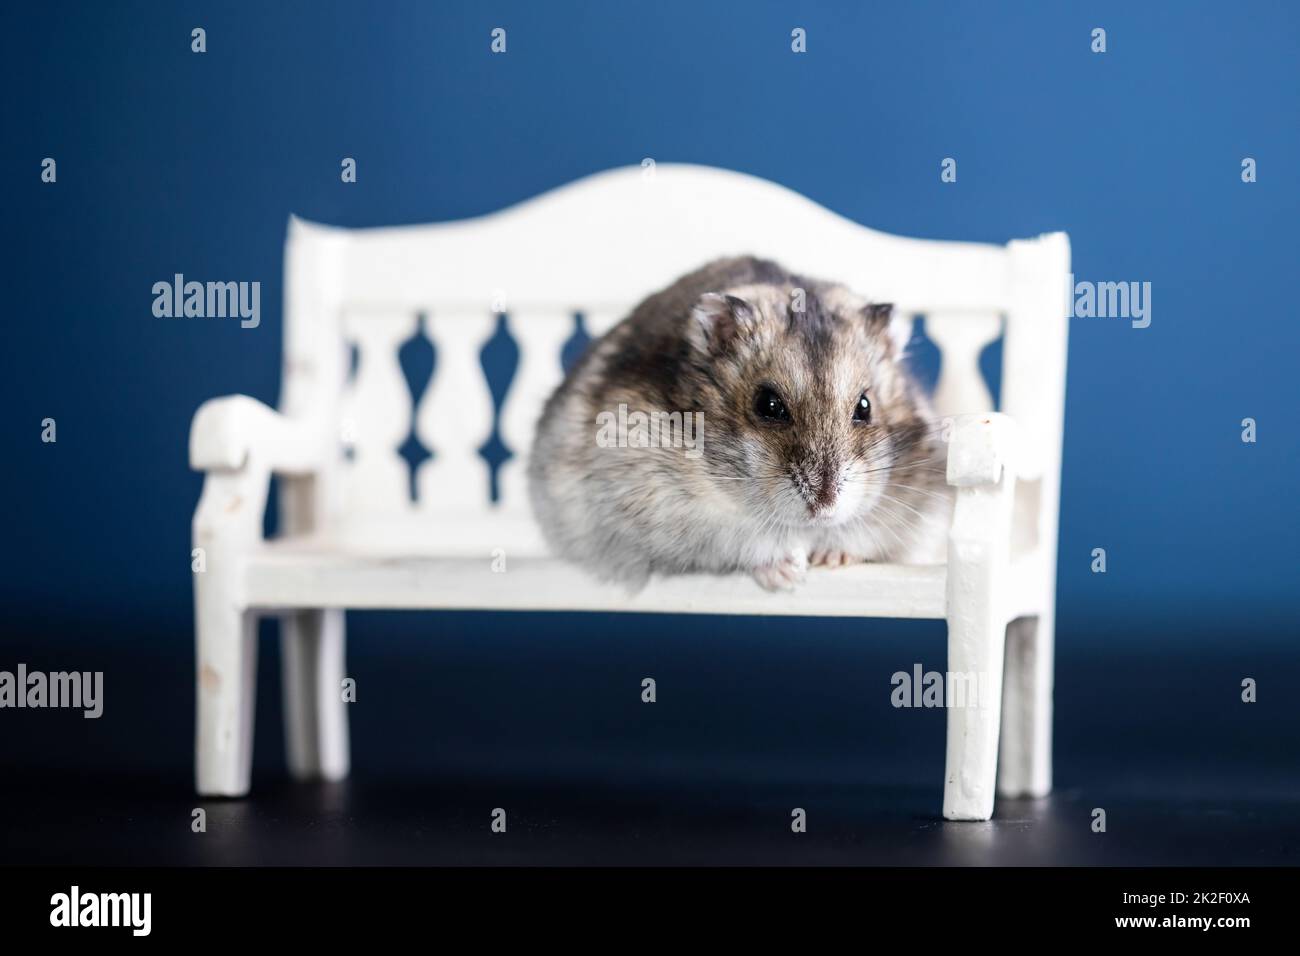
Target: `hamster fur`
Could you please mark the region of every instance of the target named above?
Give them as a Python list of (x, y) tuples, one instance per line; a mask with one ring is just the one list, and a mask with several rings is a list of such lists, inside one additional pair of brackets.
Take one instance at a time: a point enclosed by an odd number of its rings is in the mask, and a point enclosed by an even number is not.
[[(773, 262), (743, 257), (714, 261), (642, 301), (629, 316), (590, 346), (542, 410), (529, 465), (531, 503), (550, 548), (599, 576), (639, 587), (653, 574), (748, 572), (769, 589), (794, 587), (809, 566), (870, 561), (929, 563), (943, 561), (951, 498), (943, 477), (946, 455), (927, 402), (905, 367), (902, 336), (910, 326), (893, 320), (890, 306), (871, 304), (839, 285), (790, 274)], [(663, 431), (625, 430), (637, 412), (660, 417)], [(681, 434), (674, 435), (668, 423), (682, 420)], [(621, 432), (613, 442), (608, 430), (616, 421)]]

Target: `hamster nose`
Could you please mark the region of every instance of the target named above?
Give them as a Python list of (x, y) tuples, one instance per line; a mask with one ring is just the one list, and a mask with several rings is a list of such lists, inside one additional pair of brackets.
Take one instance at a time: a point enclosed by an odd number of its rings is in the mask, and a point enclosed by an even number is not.
[(818, 470), (810, 470), (810, 488), (811, 494), (808, 501), (810, 515), (814, 516), (833, 510), (838, 494), (838, 470), (830, 462), (823, 462)]

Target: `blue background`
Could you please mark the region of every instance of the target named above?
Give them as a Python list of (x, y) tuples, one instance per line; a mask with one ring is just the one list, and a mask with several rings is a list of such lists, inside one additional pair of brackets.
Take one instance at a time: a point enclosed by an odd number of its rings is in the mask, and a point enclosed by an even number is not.
[[(1300, 8), (1292, 3), (976, 3), (842, 4), (277, 2), (23, 5), (4, 32), (6, 262), (3, 429), (6, 540), (0, 584), (8, 635), (32, 641), (30, 666), (57, 666), (60, 639), (148, 642), (175, 659), (182, 684), (192, 663), (189, 527), (201, 480), (185, 462), (190, 416), (207, 397), (244, 392), (274, 405), (279, 387), (282, 246), (288, 214), (354, 227), (450, 219), (490, 212), (592, 172), (651, 158), (736, 168), (783, 184), (852, 219), (892, 233), (994, 242), (1066, 229), (1078, 279), (1152, 282), (1152, 326), (1140, 331), (1115, 318), (1071, 321), (1059, 603), (1062, 654), (1112, 654), (1133, 646), (1283, 648), (1295, 635), (1300, 325), (1294, 311), (1300, 144)], [(436, 656), (432, 676), (400, 676), (418, 696), (447, 674), (446, 713), (478, 724), (477, 739), (506, 743), (532, 694), (552, 695), (551, 730), (604, 714), (649, 672), (696, 702), (680, 732), (706, 754), (734, 748), (727, 707), (793, 698), (814, 709), (784, 741), (789, 754), (807, 755), (807, 734), (840, 726), (864, 694), (882, 706), (892, 670), (942, 666), (942, 624), (481, 614), (352, 616), (353, 666), (397, 676), (415, 645)], [(153, 318), (151, 285), (173, 275), (262, 282), (262, 326)], [(605, 739), (610, 755), (629, 754), (627, 734), (615, 729)], [(508, 29), (508, 54), (489, 54), (489, 31)], [(341, 157), (358, 158), (359, 182), (340, 183)], [(505, 345), (487, 357), (499, 381), (512, 356)], [(958, 183), (940, 183), (940, 159), (958, 158)], [(1108, 549), (1108, 574), (1089, 572), (1092, 548)], [(44, 156), (58, 159), (58, 184), (39, 182)], [(190, 53), (191, 27), (206, 27), (208, 52)], [(58, 420), (58, 444), (40, 443), (40, 421)], [(808, 53), (790, 53), (792, 27), (807, 29)], [(1258, 183), (1241, 183), (1242, 157), (1258, 159)], [(1107, 28), (1108, 52), (1090, 52), (1092, 27)], [(1259, 442), (1242, 444), (1240, 421), (1258, 420)], [(756, 724), (781, 740), (776, 707)], [(591, 745), (575, 730), (575, 760)]]

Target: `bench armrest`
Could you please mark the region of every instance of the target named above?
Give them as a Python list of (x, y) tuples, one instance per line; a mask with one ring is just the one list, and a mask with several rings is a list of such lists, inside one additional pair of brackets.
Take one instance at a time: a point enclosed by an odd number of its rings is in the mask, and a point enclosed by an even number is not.
[(247, 396), (235, 395), (210, 400), (201, 405), (194, 417), (190, 432), (189, 455), (191, 468), (202, 471), (239, 470), (252, 460), (274, 472), (289, 474), (307, 474), (319, 469), (326, 460), (328, 429), (324, 425), (290, 418)]
[[(193, 521), (193, 543), (210, 568), (233, 568), (240, 555), (261, 542), (264, 513), (272, 474), (307, 476), (319, 472), (326, 463), (331, 435), (327, 422), (292, 419), (247, 396), (237, 395), (210, 400), (198, 408), (191, 426), (189, 455), (192, 468), (205, 472), (203, 488)], [(221, 586), (209, 585), (224, 594), (223, 600), (239, 605), (238, 574), (224, 573)]]
[(1006, 468), (1015, 477), (1020, 449), (1020, 433), (1015, 420), (1002, 413), (965, 414), (954, 418), (949, 444), (947, 466), (947, 483), (958, 488), (997, 484)]

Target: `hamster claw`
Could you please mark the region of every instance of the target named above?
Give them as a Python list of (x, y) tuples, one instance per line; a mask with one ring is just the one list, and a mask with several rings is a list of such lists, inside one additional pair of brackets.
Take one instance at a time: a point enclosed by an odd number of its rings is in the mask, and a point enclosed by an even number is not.
[(809, 563), (813, 566), (832, 568), (862, 563), (864, 559), (842, 550), (831, 548), (814, 549), (809, 556)]
[(790, 591), (803, 582), (808, 566), (808, 557), (804, 551), (797, 549), (777, 562), (755, 568), (752, 572), (753, 577), (766, 591)]

